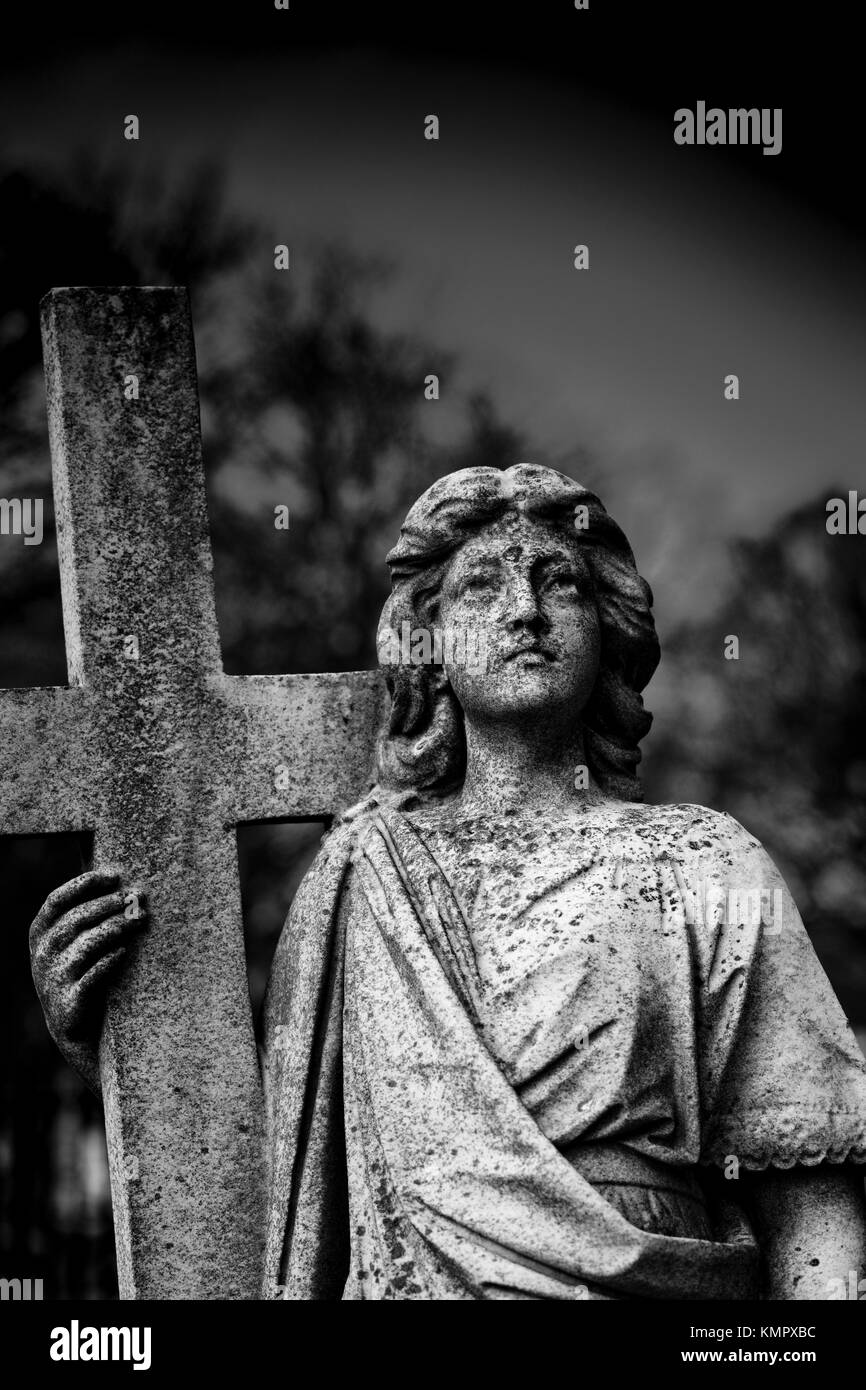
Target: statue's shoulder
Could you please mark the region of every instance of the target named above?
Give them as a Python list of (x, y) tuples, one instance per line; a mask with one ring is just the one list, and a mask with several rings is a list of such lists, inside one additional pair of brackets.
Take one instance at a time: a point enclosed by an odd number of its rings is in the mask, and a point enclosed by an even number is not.
[(283, 932), (281, 942), (288, 951), (293, 940), (300, 939), (308, 928), (314, 933), (320, 932), (321, 919), (333, 914), (350, 879), (353, 860), (359, 844), (381, 811), (382, 799), (371, 793), (362, 801), (340, 813), (324, 832), (312, 860), (302, 876), (294, 896), (287, 921), (292, 928)]
[(763, 856), (765, 852), (759, 840), (730, 814), (697, 804), (687, 803), (630, 803), (623, 811), (622, 822), (659, 854), (667, 853), (679, 858), (738, 860)]
[(424, 804), (416, 793), (390, 793), (377, 787), (361, 800), (340, 813), (323, 836), (311, 869), (328, 863), (351, 860), (356, 849), (375, 823), (395, 813), (423, 812)]
[(350, 861), (361, 838), (377, 814), (379, 803), (372, 797), (367, 797), (361, 802), (341, 812), (324, 832), (307, 874), (315, 876), (344, 864)]

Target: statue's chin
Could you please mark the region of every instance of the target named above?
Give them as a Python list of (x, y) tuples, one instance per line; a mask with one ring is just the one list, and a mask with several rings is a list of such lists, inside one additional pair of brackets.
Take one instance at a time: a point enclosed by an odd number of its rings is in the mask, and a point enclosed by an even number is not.
[(496, 691), (486, 690), (483, 698), (463, 707), (468, 723), (480, 723), (501, 722), (505, 724), (517, 721), (524, 727), (535, 718), (546, 726), (557, 724), (557, 710), (563, 706), (573, 716), (574, 700), (557, 698), (560, 692), (552, 692), (548, 681), (539, 676), (533, 679), (533, 672), (528, 671)]
[(584, 708), (592, 692), (594, 674), (590, 669), (551, 660), (530, 651), (505, 661), (494, 659), (486, 671), (479, 673), (460, 670), (449, 673), (453, 690), (469, 724), (511, 723), (519, 721), (523, 725), (536, 719), (546, 728), (563, 728), (563, 717), (567, 726), (572, 725), (576, 712)]

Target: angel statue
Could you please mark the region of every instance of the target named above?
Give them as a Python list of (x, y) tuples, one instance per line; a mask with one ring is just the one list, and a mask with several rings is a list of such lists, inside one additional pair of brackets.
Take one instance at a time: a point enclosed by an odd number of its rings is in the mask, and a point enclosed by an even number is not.
[[(636, 769), (651, 720), (640, 696), (660, 660), (649, 591), (623, 534), (595, 495), (558, 471), (522, 463), (505, 470), (472, 466), (436, 481), (411, 508), (388, 560), (392, 590), (381, 619), (379, 653), (390, 695), (390, 715), (378, 738), (376, 787), (331, 827), (297, 893), (275, 955), (261, 1026), (271, 1186), (262, 1296), (292, 1299), (823, 1299), (865, 1263), (866, 1064), (778, 871), (758, 841), (732, 817), (694, 804), (645, 805)], [(52, 1034), (69, 1059), (98, 1087), (97, 1043), (107, 980), (122, 990), (126, 932), (122, 877), (89, 874), (50, 898), (32, 927), (34, 978)], [(402, 632), (459, 635), (459, 641), (395, 642)]]

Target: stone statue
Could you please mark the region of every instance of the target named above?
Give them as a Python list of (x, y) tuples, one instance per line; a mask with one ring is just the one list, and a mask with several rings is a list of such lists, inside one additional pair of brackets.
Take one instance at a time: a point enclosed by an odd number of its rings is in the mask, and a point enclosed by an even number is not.
[[(303, 1299), (823, 1299), (864, 1264), (866, 1241), (861, 1163), (866, 1163), (866, 1066), (779, 873), (758, 842), (731, 817), (695, 805), (643, 805), (636, 771), (650, 719), (640, 697), (660, 658), (648, 589), (625, 538), (594, 494), (553, 470), (522, 464), (504, 471), (472, 467), (439, 480), (412, 507), (389, 559), (393, 587), (380, 624), (380, 653), (392, 704), (378, 743), (378, 785), (333, 826), (299, 889), (276, 953), (263, 1016), (262, 1060), (268, 1113), (271, 1191), (263, 1296)], [(121, 879), (89, 874), (49, 897), (32, 930), (33, 973), (51, 1032), (69, 1059), (98, 1087), (96, 1049), (105, 988), (127, 949)]]

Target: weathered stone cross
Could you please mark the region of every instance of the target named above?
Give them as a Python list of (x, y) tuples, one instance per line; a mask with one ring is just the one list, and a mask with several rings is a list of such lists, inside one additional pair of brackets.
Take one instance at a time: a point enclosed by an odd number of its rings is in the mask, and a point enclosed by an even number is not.
[(0, 691), (0, 834), (94, 831), (94, 867), (116, 867), (147, 899), (151, 919), (109, 1009), (100, 1052), (122, 1298), (240, 1298), (258, 1296), (263, 1226), (262, 1104), (246, 977), (234, 829), (238, 823), (275, 819), (323, 819), (364, 792), (383, 692), (374, 673), (233, 677), (223, 673), (214, 603), (192, 327), (183, 289), (55, 289), (43, 303), (43, 332), (59, 553), (70, 686)]

